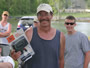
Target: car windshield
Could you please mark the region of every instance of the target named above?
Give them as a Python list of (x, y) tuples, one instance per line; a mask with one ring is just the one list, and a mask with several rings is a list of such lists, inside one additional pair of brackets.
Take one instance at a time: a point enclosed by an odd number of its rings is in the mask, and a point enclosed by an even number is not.
[(31, 18), (22, 18), (21, 21), (22, 24), (33, 24), (33, 19)]
[(23, 18), (20, 20), (35, 20), (32, 18)]
[(20, 30), (18, 29), (23, 28), (24, 31), (29, 27), (33, 26), (34, 18), (35, 17), (30, 17), (26, 16), (21, 18), (20, 19), (18, 23), (17, 30)]

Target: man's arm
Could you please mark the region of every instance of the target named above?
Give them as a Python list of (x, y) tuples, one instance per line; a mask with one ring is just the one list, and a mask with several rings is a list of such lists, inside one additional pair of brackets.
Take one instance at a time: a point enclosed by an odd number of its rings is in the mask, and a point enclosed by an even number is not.
[(12, 64), (8, 62), (4, 62), (0, 63), (0, 68), (13, 68)]
[(84, 68), (88, 68), (88, 65), (90, 61), (90, 51), (89, 51), (85, 53), (84, 65)]
[(25, 31), (25, 34), (29, 42), (31, 41), (33, 32), (33, 28), (31, 27), (29, 28)]
[(4, 33), (0, 32), (0, 37), (5, 37), (10, 35), (11, 31), (11, 24), (9, 24), (8, 29), (5, 33), (4, 31)]
[(61, 33), (60, 38), (60, 58), (59, 63), (60, 61), (60, 68), (64, 68), (64, 56), (65, 44), (65, 37), (63, 33)]

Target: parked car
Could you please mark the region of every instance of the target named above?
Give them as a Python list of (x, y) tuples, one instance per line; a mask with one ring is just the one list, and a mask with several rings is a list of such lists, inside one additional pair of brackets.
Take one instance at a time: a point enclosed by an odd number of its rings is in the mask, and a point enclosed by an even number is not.
[(17, 30), (19, 30), (21, 28), (25, 31), (27, 28), (33, 26), (34, 18), (33, 16), (25, 16), (21, 17), (19, 21), (17, 26)]

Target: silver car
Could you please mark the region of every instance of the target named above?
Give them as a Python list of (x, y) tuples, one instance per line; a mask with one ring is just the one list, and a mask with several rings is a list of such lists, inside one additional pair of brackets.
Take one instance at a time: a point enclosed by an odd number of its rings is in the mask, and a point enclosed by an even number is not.
[(21, 17), (19, 21), (17, 26), (17, 30), (19, 30), (21, 28), (25, 31), (27, 28), (33, 26), (34, 18), (33, 16), (25, 16)]

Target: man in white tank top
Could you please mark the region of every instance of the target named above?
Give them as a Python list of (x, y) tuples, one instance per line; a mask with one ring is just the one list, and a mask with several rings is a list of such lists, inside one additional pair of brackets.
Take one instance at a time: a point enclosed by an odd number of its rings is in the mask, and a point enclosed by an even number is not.
[[(7, 39), (6, 41), (6, 37), (10, 35), (11, 31), (11, 24), (7, 22), (9, 15), (8, 11), (4, 11), (2, 14), (2, 20), (0, 22), (0, 46), (2, 46), (3, 55), (5, 55), (3, 56), (9, 55), (10, 50), (8, 44)], [(3, 52), (3, 50), (4, 50), (4, 51)]]

